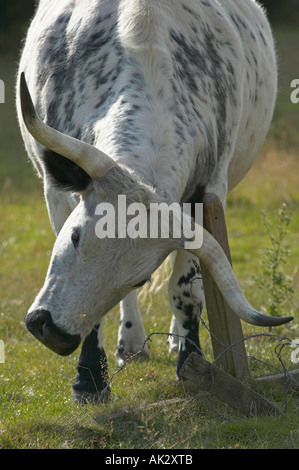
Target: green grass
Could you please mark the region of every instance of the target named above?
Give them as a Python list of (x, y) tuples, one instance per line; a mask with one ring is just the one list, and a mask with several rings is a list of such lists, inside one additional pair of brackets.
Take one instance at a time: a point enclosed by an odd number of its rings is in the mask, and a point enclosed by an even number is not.
[[(266, 449), (299, 447), (299, 402), (297, 393), (291, 391), (286, 396), (280, 387), (267, 386), (258, 391), (276, 403), (282, 413), (280, 417), (245, 418), (215, 399), (210, 399), (204, 393), (194, 394), (175, 380), (175, 355), (169, 356), (165, 336), (154, 335), (150, 344), (151, 358), (148, 363), (131, 363), (118, 373), (114, 353), (117, 341), (118, 315), (117, 306), (105, 319), (105, 344), (110, 370), (112, 394), (110, 404), (95, 406), (78, 406), (71, 401), (70, 393), (75, 374), (78, 352), (67, 358), (58, 357), (33, 339), (24, 328), (24, 316), (34, 297), (43, 283), (54, 239), (49, 223), (40, 183), (27, 159), (16, 120), (14, 105), (14, 77), (17, 58), (10, 53), (0, 56), (0, 77), (6, 83), (6, 105), (0, 105), (0, 215), (0, 338), (5, 342), (5, 363), (0, 365), (0, 448), (93, 448), (110, 449), (132, 448), (185, 449), (198, 448)], [(290, 82), (298, 73), (298, 35), (296, 31), (277, 30), (276, 35), (280, 64), (280, 90), (273, 124), (266, 143), (256, 164), (246, 178), (229, 197), (227, 207), (227, 219), (234, 269), (250, 302), (260, 310), (267, 303), (267, 292), (260, 291), (252, 281), (251, 274), (262, 275), (260, 251), (268, 242), (263, 230), (260, 210), (264, 209), (270, 219), (285, 201), (293, 214), (287, 239), (292, 252), (284, 269), (293, 279), (294, 296), (284, 306), (285, 315), (293, 314), (296, 322), (271, 332), (294, 339), (299, 337), (298, 321), (299, 199), (298, 174), (299, 150), (299, 107), (290, 102)], [(146, 295), (142, 302), (142, 311), (147, 332), (168, 332), (170, 313), (165, 284), (158, 295)], [(274, 351), (277, 341), (259, 336), (246, 342), (247, 353), (275, 367), (282, 368)], [(252, 375), (257, 376), (274, 373), (272, 367), (252, 359), (250, 365)], [(203, 325), (200, 333), (203, 349), (208, 359), (213, 360), (210, 336)], [(282, 352), (283, 361), (288, 369), (296, 368), (290, 361), (291, 348), (286, 346)], [(270, 331), (243, 325), (244, 336)]]

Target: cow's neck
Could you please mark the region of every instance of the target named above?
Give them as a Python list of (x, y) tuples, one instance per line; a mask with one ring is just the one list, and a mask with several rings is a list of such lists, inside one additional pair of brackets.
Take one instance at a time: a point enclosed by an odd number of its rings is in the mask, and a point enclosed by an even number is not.
[(173, 91), (170, 85), (170, 78), (167, 73), (169, 68), (168, 58), (161, 50), (142, 51), (141, 55), (128, 59), (116, 83), (104, 117), (95, 124), (96, 145), (112, 158), (134, 172), (142, 181), (154, 187), (157, 192), (165, 199), (180, 201), (189, 177), (189, 169), (186, 174), (186, 157), (181, 153), (189, 149), (184, 148), (184, 136), (178, 134), (175, 120), (180, 118), (174, 111), (174, 102)]

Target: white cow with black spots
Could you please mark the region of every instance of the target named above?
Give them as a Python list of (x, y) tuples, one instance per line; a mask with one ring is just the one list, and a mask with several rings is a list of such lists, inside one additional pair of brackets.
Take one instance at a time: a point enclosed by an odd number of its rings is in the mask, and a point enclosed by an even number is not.
[(276, 64), (271, 31), (263, 10), (255, 0), (41, 0), (29, 29), (19, 68), (18, 116), (27, 152), (44, 183), (45, 197), (53, 230), (57, 236), (44, 285), (24, 319), (28, 330), (47, 347), (62, 355), (69, 354), (83, 341), (73, 393), (78, 402), (99, 399), (101, 390), (107, 390), (107, 362), (103, 346), (101, 323), (103, 316), (121, 301), (121, 322), (118, 351), (120, 359), (142, 347), (145, 335), (136, 297), (136, 289), (145, 282), (171, 252), (175, 252), (173, 270), (169, 286), (169, 298), (180, 340), (177, 375), (186, 356), (199, 345), (198, 322), (205, 301), (199, 274), (199, 260), (209, 269), (228, 303), (243, 320), (258, 325), (278, 325), (291, 319), (272, 318), (259, 314), (247, 302), (220, 246), (204, 231), (202, 248), (185, 250), (185, 239), (167, 238), (100, 238), (96, 236), (96, 207), (103, 202), (111, 203), (117, 212), (118, 195), (126, 195), (127, 204), (138, 202), (149, 208), (151, 203), (200, 202), (205, 192), (217, 193), (225, 207), (227, 193), (240, 182), (252, 165), (265, 138), (271, 120), (276, 93)]

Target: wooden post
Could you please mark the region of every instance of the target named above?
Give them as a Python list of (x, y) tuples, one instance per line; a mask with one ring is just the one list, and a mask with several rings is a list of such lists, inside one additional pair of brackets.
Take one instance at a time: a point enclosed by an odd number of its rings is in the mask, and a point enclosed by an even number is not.
[[(216, 284), (207, 269), (202, 265), (202, 272), (208, 318), (214, 356), (215, 360), (222, 353), (223, 353), (215, 363), (227, 372), (237, 377), (242, 377), (249, 376), (249, 369), (244, 342), (242, 341), (243, 335), (240, 319), (234, 314), (226, 303)], [(207, 193), (204, 198), (203, 205), (203, 217), (205, 229), (211, 233), (221, 246), (231, 263), (231, 258), (227, 234), (224, 211), (220, 200), (218, 196), (211, 193)], [(223, 352), (226, 348), (239, 341), (240, 342), (224, 353)]]
[(210, 393), (218, 398), (231, 407), (237, 410), (247, 417), (271, 414), (279, 414), (278, 409), (270, 402), (246, 385), (215, 365), (207, 361), (195, 353), (191, 353), (186, 360), (181, 368), (180, 375), (182, 379), (193, 384), (200, 389)]

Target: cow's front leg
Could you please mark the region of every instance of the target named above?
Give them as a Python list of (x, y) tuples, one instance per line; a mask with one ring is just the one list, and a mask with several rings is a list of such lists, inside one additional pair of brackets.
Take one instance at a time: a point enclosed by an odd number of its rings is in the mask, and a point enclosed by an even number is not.
[(198, 260), (185, 251), (179, 251), (176, 255), (172, 275), (169, 284), (169, 299), (172, 310), (176, 320), (176, 326), (179, 337), (179, 352), (177, 364), (177, 377), (180, 378), (180, 370), (184, 362), (190, 353), (194, 351), (201, 354), (199, 339), (199, 323), (203, 308), (204, 302), (204, 295), (201, 272)]
[(77, 373), (72, 392), (74, 400), (78, 403), (90, 403), (105, 402), (109, 399), (110, 389), (108, 386), (108, 367), (107, 360), (103, 345), (102, 328), (103, 321), (100, 327), (98, 324), (85, 339), (83, 343), (77, 367)]
[(149, 360), (149, 350), (148, 343), (145, 344), (146, 334), (141, 315), (138, 304), (137, 295), (137, 290), (134, 290), (127, 295), (122, 301), (120, 305), (120, 321), (118, 333), (118, 344), (116, 352), (116, 356), (119, 367), (130, 357), (135, 354), (139, 353), (135, 358), (139, 360)]

